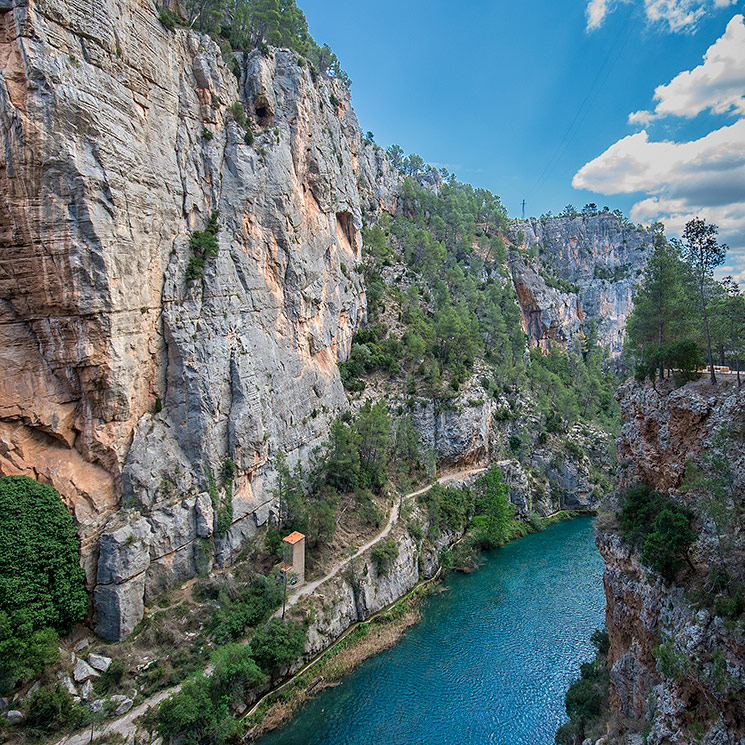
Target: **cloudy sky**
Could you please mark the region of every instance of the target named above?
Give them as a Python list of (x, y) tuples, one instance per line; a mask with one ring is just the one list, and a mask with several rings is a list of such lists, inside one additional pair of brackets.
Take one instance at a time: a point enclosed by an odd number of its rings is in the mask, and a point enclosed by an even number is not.
[(637, 222), (663, 221), (672, 234), (695, 214), (717, 224), (731, 251), (727, 271), (745, 282), (745, 6), (744, 0), (481, 0), (384, 0), (351, 6), (346, 0), (299, 0), (316, 40), (330, 44), (353, 79), (353, 101), (363, 130), (372, 130), (381, 145), (397, 144), (455, 172), (459, 178), (498, 193), (512, 215), (519, 216), (525, 198), (527, 214), (557, 213), (569, 202), (579, 207), (590, 201), (622, 210)]

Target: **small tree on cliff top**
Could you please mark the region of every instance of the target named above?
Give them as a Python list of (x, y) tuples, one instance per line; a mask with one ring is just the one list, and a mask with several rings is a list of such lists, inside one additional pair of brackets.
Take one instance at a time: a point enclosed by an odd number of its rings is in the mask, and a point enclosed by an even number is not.
[(728, 247), (724, 244), (719, 244), (716, 237), (718, 233), (718, 227), (699, 218), (695, 218), (686, 224), (683, 233), (682, 247), (684, 260), (688, 263), (694, 275), (699, 292), (704, 331), (707, 345), (707, 354), (710, 371), (711, 383), (716, 384), (710, 332), (707, 308), (707, 295), (706, 291), (707, 281), (713, 274), (714, 269), (724, 262)]

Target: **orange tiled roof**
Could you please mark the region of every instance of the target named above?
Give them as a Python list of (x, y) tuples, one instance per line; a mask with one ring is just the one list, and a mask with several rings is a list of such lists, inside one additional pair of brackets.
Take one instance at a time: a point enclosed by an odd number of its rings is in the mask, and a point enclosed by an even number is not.
[(297, 531), (295, 531), (284, 538), (283, 541), (288, 544), (292, 545), (296, 543), (305, 538), (305, 535)]

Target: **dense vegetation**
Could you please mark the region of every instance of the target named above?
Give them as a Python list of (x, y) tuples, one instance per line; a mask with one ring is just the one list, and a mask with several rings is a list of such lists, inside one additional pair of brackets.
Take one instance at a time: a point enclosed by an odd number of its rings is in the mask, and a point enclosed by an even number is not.
[(607, 715), (609, 700), (609, 687), (610, 683), (607, 659), (609, 648), (609, 636), (607, 631), (596, 630), (592, 635), (591, 639), (596, 648), (596, 659), (592, 662), (583, 664), (580, 669), (580, 677), (573, 682), (565, 696), (565, 707), (570, 720), (557, 731), (556, 740), (557, 745), (581, 745), (588, 738), (593, 742), (605, 733), (604, 720)]
[(66, 509), (59, 494), (52, 487), (22, 476), (0, 477), (0, 693), (6, 693), (17, 685), (30, 679), (58, 657), (58, 634), (67, 632), (86, 614), (88, 603), (84, 582), (84, 573), (79, 563), (79, 543), (72, 518)]
[[(618, 424), (618, 411), (613, 395), (617, 382), (599, 345), (593, 323), (588, 323), (584, 334), (569, 351), (553, 344), (547, 357), (534, 349), (526, 365), (524, 359), (525, 341), (517, 299), (510, 279), (504, 235), (507, 227), (506, 213), (498, 198), (483, 189), (475, 189), (447, 174), (436, 192), (422, 185), (414, 178), (444, 178), (428, 169), (417, 155), (406, 156), (395, 146), (387, 151), (395, 166), (410, 176), (404, 181), (395, 218), (386, 215), (363, 232), (365, 251), (364, 269), (370, 322), (354, 339), (350, 360), (340, 365), (343, 382), (352, 393), (365, 388), (365, 377), (378, 371), (391, 378), (402, 378), (409, 393), (426, 396), (447, 407), (472, 373), (477, 360), (484, 360), (492, 369), (491, 375), (482, 379), (483, 388), (495, 396), (529, 387), (536, 394), (548, 431), (563, 431), (578, 419), (593, 420), (612, 431)], [(403, 280), (386, 284), (382, 275), (397, 264), (406, 270)]]
[[(695, 218), (686, 225), (682, 241), (666, 239), (659, 224), (656, 228), (654, 251), (645, 269), (643, 279), (634, 297), (634, 309), (627, 324), (627, 350), (636, 362), (638, 378), (661, 378), (673, 372), (684, 380), (698, 377), (697, 371), (707, 365), (729, 365), (738, 371), (745, 342), (745, 298), (731, 276), (719, 283), (713, 276), (713, 270), (724, 262), (727, 247), (716, 240), (717, 227)], [(710, 374), (711, 381), (716, 383), (716, 374), (712, 367)]]
[(690, 526), (691, 515), (676, 502), (645, 485), (628, 489), (624, 495), (620, 521), (621, 531), (626, 540), (641, 551), (642, 562), (661, 575), (666, 582), (672, 582), (689, 561), (687, 552), (696, 537)]
[(293, 0), (185, 0), (181, 5), (186, 17), (179, 17), (163, 6), (160, 12), (161, 22), (172, 31), (178, 26), (185, 26), (210, 34), (219, 41), (225, 54), (230, 57), (233, 50), (244, 52), (257, 48), (264, 50), (267, 44), (292, 49), (311, 65), (312, 73), (341, 79), (348, 85), (352, 83), (341, 68), (338, 59), (327, 45), (319, 46), (310, 35), (305, 16)]
[(273, 619), (255, 631), (250, 645), (231, 644), (218, 648), (212, 656), (213, 669), (210, 674), (198, 673), (184, 683), (180, 691), (166, 699), (156, 712), (150, 715), (149, 724), (164, 738), (175, 738), (181, 742), (196, 745), (205, 741), (218, 745), (229, 742), (239, 734), (240, 726), (236, 714), (237, 708), (254, 699), (256, 692), (264, 688), (275, 673), (291, 664), (302, 654), (306, 631), (301, 626), (278, 619)]

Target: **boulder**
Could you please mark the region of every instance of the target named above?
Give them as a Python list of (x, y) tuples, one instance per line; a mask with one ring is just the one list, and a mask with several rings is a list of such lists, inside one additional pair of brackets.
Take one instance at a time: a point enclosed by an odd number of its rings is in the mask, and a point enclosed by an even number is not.
[(90, 653), (87, 658), (88, 664), (100, 673), (106, 672), (111, 664), (112, 659), (108, 657), (94, 653)]
[(16, 724), (22, 722), (24, 718), (24, 716), (20, 711), (16, 710), (10, 710), (4, 715), (7, 721), (12, 724)]
[(73, 677), (76, 683), (82, 683), (90, 679), (99, 677), (100, 673), (93, 668), (84, 660), (78, 659), (73, 672)]
[(127, 696), (121, 695), (114, 695), (110, 697), (109, 701), (116, 706), (114, 713), (117, 716), (121, 716), (130, 710), (133, 706), (133, 700)]

